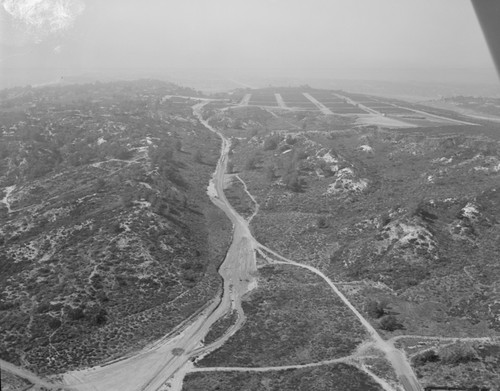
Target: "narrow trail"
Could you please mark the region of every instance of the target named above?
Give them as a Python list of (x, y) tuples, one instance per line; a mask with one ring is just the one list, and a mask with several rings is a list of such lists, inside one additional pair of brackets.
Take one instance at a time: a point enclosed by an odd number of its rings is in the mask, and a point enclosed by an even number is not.
[[(227, 200), (223, 190), (230, 146), (230, 142), (202, 116), (202, 109), (210, 100), (205, 100), (193, 106), (194, 114), (205, 127), (219, 136), (222, 141), (220, 157), (215, 171), (209, 185), (208, 193), (212, 202), (223, 211), (233, 224), (233, 239), (219, 272), (223, 280), (222, 294), (211, 301), (194, 317), (183, 325), (174, 335), (170, 334), (155, 343), (132, 355), (101, 366), (65, 373), (63, 379), (66, 385), (60, 387), (83, 391), (106, 391), (110, 390), (131, 391), (155, 391), (166, 386), (172, 391), (179, 391), (182, 387), (184, 375), (200, 369), (193, 367), (192, 359), (202, 357), (221, 346), (243, 325), (245, 318), (241, 305), (242, 296), (256, 287), (256, 251), (268, 259), (267, 253), (277, 258), (269, 262), (290, 265), (307, 269), (324, 279), (333, 291), (357, 317), (370, 335), (372, 345), (384, 353), (396, 372), (406, 391), (422, 391), (418, 383), (405, 355), (393, 345), (391, 341), (385, 341), (324, 273), (314, 267), (292, 261), (257, 242), (250, 232), (249, 221), (258, 213), (258, 204), (242, 179), (238, 177), (256, 206), (254, 214), (247, 220), (237, 213)], [(237, 321), (222, 337), (208, 346), (204, 346), (202, 342), (213, 324), (231, 309), (235, 309), (238, 313)], [(266, 367), (255, 371), (279, 370), (284, 367)], [(381, 385), (386, 383), (372, 374), (371, 376)], [(349, 359), (345, 357), (327, 362), (333, 363)], [(324, 365), (324, 363), (304, 364), (310, 366)], [(384, 386), (385, 391), (393, 391), (390, 387)], [(357, 359), (363, 359), (358, 352)], [(213, 367), (205, 370), (212, 371)], [(370, 373), (365, 367), (365, 372)]]
[(432, 336), (410, 335), (399, 335), (389, 339), (389, 341), (396, 341), (402, 339), (415, 339), (430, 340), (445, 341), (449, 341), (453, 342), (453, 341), (476, 342), (487, 342), (496, 343), (500, 342), (500, 337), (496, 336), (488, 337), (448, 337)]
[(318, 275), (325, 280), (333, 291), (356, 316), (365, 328), (373, 341), (374, 346), (384, 353), (387, 359), (391, 364), (404, 387), (405, 391), (421, 391), (422, 389), (411, 367), (405, 354), (394, 346), (391, 341), (385, 341), (374, 328), (361, 314), (326, 275), (319, 270), (311, 266), (295, 262), (284, 257), (263, 245), (256, 243), (259, 253), (269, 260), (263, 252), (266, 251), (282, 261), (271, 260), (271, 263), (292, 265), (306, 269)]
[(44, 387), (49, 390), (55, 390), (60, 388), (60, 386), (53, 383), (51, 383), (47, 380), (40, 377), (34, 373), (26, 369), (22, 368), (10, 363), (0, 359), (0, 367), (3, 371), (8, 372), (12, 374), (27, 380), (36, 386), (40, 386)]
[(340, 363), (352, 363), (356, 357), (354, 356), (346, 356), (338, 359), (326, 360), (318, 362), (305, 364), (289, 365), (278, 366), (256, 367), (202, 367), (194, 368), (189, 372), (260, 372), (279, 371), (293, 369), (297, 369), (310, 368), (333, 364)]
[(236, 177), (243, 185), (246, 193), (252, 201), (254, 204), (254, 211), (251, 216), (247, 219), (247, 220), (249, 224), (258, 213), (259, 209), (259, 205), (253, 195), (250, 193), (246, 184), (237, 173)]

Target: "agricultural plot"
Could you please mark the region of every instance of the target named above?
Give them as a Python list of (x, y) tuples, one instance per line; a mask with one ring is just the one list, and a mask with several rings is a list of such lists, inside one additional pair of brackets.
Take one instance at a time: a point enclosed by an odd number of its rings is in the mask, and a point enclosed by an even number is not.
[(269, 90), (255, 90), (257, 91), (252, 91), (252, 94), (249, 103), (250, 105), (267, 106), (278, 106), (274, 92)]
[(289, 107), (298, 108), (312, 110), (317, 110), (317, 106), (308, 99), (299, 91), (286, 91), (280, 93), (285, 103)]
[(377, 98), (361, 94), (355, 93), (350, 93), (342, 92), (341, 95), (345, 96), (357, 102), (363, 103), (372, 102), (377, 102), (378, 100)]
[(321, 91), (323, 92), (317, 92), (311, 93), (311, 95), (334, 113), (341, 114), (366, 114), (367, 112), (361, 108), (348, 102), (347, 100), (332, 93), (328, 93)]
[(364, 110), (356, 106), (348, 104), (325, 104), (326, 107), (330, 109), (333, 113), (340, 114), (365, 114), (368, 113)]
[(321, 92), (313, 92), (309, 94), (321, 102), (325, 105), (332, 104), (341, 104), (346, 103), (344, 99), (342, 99), (335, 95), (331, 92), (323, 91), (319, 91)]

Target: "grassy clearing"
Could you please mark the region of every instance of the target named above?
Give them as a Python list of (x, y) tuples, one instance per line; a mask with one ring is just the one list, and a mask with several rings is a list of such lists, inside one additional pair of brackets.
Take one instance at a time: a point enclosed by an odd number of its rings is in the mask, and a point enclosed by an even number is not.
[(248, 318), (243, 327), (220, 348), (197, 363), (201, 366), (268, 366), (302, 364), (342, 357), (351, 354), (359, 343), (365, 338), (365, 331), (351, 312), (331, 291), (326, 283), (319, 277), (312, 273), (303, 271), (291, 266), (267, 266), (259, 269), (258, 287), (243, 303), (243, 309)]
[(235, 324), (238, 315), (236, 311), (232, 311), (225, 315), (214, 323), (210, 329), (203, 342), (206, 346), (218, 340), (225, 334), (229, 327)]
[(261, 391), (343, 391), (347, 390), (354, 391), (379, 391), (383, 389), (377, 384), (365, 373), (352, 366), (344, 364), (337, 364), (333, 365), (325, 365), (317, 368), (295, 369), (280, 371), (273, 371), (261, 373), (226, 372), (193, 373), (186, 376), (182, 390), (187, 391)]
[(412, 354), (412, 364), (423, 386), (436, 385), (454, 387), (485, 387), (495, 391), (500, 381), (500, 345), (491, 343), (476, 341), (450, 341), (407, 339), (398, 340), (398, 345), (404, 348), (408, 353)]

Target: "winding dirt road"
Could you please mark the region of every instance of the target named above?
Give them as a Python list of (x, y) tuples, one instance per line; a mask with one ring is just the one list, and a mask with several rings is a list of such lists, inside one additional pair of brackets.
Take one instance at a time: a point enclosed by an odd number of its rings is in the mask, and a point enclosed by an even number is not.
[[(358, 318), (370, 335), (373, 345), (384, 353), (394, 369), (406, 391), (421, 391), (421, 388), (404, 354), (389, 341), (383, 340), (377, 332), (340, 291), (327, 276), (314, 267), (289, 260), (260, 244), (253, 238), (246, 220), (235, 211), (226, 198), (223, 190), (225, 174), (230, 146), (229, 141), (202, 117), (202, 110), (207, 101), (193, 106), (194, 113), (202, 124), (221, 138), (222, 142), (221, 155), (209, 187), (209, 194), (212, 202), (226, 214), (233, 224), (233, 240), (225, 259), (219, 270), (224, 282), (221, 295), (208, 304), (191, 323), (187, 322), (174, 337), (168, 336), (132, 356), (104, 365), (77, 371), (69, 372), (63, 375), (64, 388), (85, 391), (107, 391), (111, 390), (134, 391), (155, 391), (162, 387), (170, 378), (179, 377), (174, 383), (170, 383), (170, 389), (177, 389), (181, 387), (183, 374), (188, 372), (193, 358), (205, 355), (221, 346), (241, 327), (245, 319), (241, 304), (242, 296), (256, 287), (256, 251), (269, 253), (279, 260), (273, 262), (292, 265), (310, 270), (323, 278), (333, 290)], [(239, 313), (237, 321), (224, 336), (209, 346), (204, 346), (202, 342), (212, 325), (230, 310), (235, 310)]]
[[(255, 286), (256, 261), (254, 247), (255, 242), (248, 228), (248, 223), (231, 206), (224, 194), (223, 187), (230, 143), (202, 118), (201, 111), (206, 102), (193, 106), (194, 112), (202, 124), (222, 138), (222, 152), (210, 186), (215, 191), (211, 196), (212, 202), (226, 214), (233, 224), (233, 240), (225, 259), (219, 270), (224, 282), (223, 291), (220, 299), (214, 301), (190, 324), (171, 340), (166, 340), (133, 356), (106, 366), (101, 366), (83, 370), (70, 372), (64, 375), (64, 381), (71, 389), (101, 391), (107, 390), (154, 391), (158, 389), (193, 357), (204, 354), (221, 346), (243, 323), (245, 319), (241, 304), (241, 297)], [(238, 311), (238, 319), (229, 332), (210, 346), (205, 347), (201, 344), (211, 326), (231, 309)]]

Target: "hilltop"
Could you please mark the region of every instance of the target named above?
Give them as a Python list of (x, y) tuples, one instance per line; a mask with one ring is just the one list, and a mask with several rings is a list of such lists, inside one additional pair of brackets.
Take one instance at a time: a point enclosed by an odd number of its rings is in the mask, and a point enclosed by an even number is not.
[[(206, 188), (219, 154), (219, 140), (193, 118), (191, 107), (196, 101), (197, 92), (166, 83), (144, 80), (131, 82), (3, 90), (1, 94), (0, 187), (3, 191), (0, 209), (1, 323), (1, 357), (43, 373), (58, 372), (111, 359), (162, 337), (205, 306), (215, 295), (221, 283), (216, 271), (229, 241), (230, 225), (206, 197)], [(180, 95), (186, 98), (170, 98)]]

